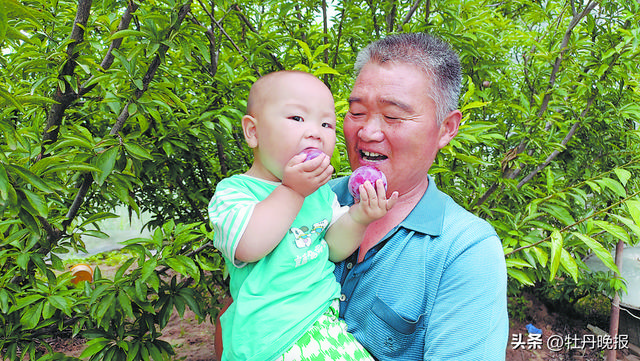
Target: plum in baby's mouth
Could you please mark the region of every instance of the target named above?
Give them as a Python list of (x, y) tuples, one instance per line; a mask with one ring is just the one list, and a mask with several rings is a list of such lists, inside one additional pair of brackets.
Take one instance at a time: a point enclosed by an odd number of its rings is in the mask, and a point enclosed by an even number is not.
[(319, 149), (310, 147), (303, 150), (300, 154), (306, 154), (306, 157), (304, 161), (307, 161), (315, 158), (322, 154), (325, 154)]

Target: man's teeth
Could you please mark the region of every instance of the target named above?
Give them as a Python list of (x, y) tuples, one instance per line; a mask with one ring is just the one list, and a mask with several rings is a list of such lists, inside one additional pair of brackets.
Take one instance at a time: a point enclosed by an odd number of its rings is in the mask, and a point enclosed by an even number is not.
[(361, 151), (362, 157), (367, 159), (370, 160), (381, 160), (387, 158), (384, 155), (377, 153), (365, 151)]

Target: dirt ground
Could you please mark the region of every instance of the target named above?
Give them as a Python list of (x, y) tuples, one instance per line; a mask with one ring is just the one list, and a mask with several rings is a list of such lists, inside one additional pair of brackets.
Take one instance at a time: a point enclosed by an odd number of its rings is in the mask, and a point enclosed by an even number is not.
[[(522, 320), (511, 318), (510, 323), (509, 341), (506, 354), (506, 361), (526, 361), (569, 360), (594, 361), (605, 360), (606, 352), (606, 337), (596, 334), (602, 329), (596, 325), (592, 325), (581, 319), (574, 318), (549, 310), (542, 301), (530, 294), (524, 292), (523, 297), (526, 301), (524, 307)], [(616, 359), (626, 361), (640, 361), (640, 357), (631, 353), (627, 346), (616, 351)], [(529, 335), (526, 325), (531, 324), (542, 331), (539, 341)]]
[[(596, 335), (592, 336), (593, 332), (587, 328), (588, 324), (584, 320), (572, 318), (549, 310), (544, 303), (531, 294), (523, 294), (521, 298), (520, 317), (512, 317), (510, 324), (509, 341), (506, 352), (506, 361), (525, 361), (570, 360), (595, 361), (604, 360), (606, 352), (603, 347), (588, 347), (566, 346), (569, 338), (582, 343), (587, 340), (603, 340)], [(182, 319), (174, 312), (168, 325), (162, 331), (162, 339), (170, 343), (173, 347), (176, 354), (172, 360), (195, 361), (210, 361), (215, 360), (214, 342), (215, 328), (211, 321), (198, 322), (193, 312), (187, 309)], [(80, 339), (73, 340), (60, 338), (49, 340), (55, 351), (78, 358), (84, 348), (84, 342)], [(627, 361), (640, 361), (640, 355), (635, 355), (627, 349), (617, 351), (617, 359)], [(542, 331), (539, 341), (529, 335), (526, 325), (531, 324)], [(558, 350), (548, 348), (551, 339), (561, 342), (554, 345)], [(110, 272), (100, 267), (104, 274)]]

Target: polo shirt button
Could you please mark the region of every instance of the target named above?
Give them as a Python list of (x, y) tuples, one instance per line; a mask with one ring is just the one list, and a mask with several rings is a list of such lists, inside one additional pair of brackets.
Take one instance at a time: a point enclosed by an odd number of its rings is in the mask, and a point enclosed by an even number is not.
[(339, 300), (344, 302), (344, 300), (345, 302), (347, 298), (345, 294), (341, 294)]
[(349, 262), (348, 264), (347, 262), (346, 268), (350, 270), (351, 269), (353, 268), (353, 263)]

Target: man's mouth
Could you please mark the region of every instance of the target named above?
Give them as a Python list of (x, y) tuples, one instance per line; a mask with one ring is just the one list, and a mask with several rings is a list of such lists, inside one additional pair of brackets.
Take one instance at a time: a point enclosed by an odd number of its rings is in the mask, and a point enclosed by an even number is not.
[(384, 155), (377, 153), (360, 150), (359, 151), (360, 156), (363, 160), (372, 162), (381, 161), (387, 159), (388, 157)]

